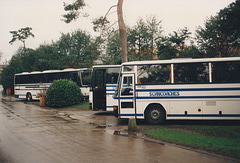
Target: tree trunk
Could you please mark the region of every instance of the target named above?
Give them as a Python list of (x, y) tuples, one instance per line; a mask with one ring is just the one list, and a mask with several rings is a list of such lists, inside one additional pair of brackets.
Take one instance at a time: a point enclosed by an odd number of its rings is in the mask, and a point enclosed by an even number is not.
[(24, 47), (23, 47), (25, 51), (26, 49), (25, 40), (20, 40), (23, 42)]
[(118, 3), (117, 7), (117, 11), (118, 19), (119, 29), (121, 40), (121, 44), (122, 52), (121, 50), (122, 56), (122, 63), (125, 62), (127, 62), (127, 38), (126, 29), (123, 18), (123, 14), (122, 10), (123, 0), (119, 0)]

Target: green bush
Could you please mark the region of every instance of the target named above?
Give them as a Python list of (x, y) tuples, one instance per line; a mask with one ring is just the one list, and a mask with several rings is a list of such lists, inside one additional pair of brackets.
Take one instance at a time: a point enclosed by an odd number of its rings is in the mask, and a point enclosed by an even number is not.
[(47, 90), (46, 95), (46, 104), (53, 107), (60, 107), (71, 106), (77, 104), (79, 104), (81, 101), (82, 94), (80, 89), (76, 83), (70, 80), (66, 79), (58, 79), (60, 80), (55, 80)]

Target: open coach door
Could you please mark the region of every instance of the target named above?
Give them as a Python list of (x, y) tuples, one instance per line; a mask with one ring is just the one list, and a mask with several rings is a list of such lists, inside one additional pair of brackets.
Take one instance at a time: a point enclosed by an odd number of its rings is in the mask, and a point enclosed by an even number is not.
[(123, 74), (122, 77), (121, 86), (119, 94), (120, 98), (119, 99), (119, 117), (122, 118), (127, 118), (136, 117), (136, 108), (135, 101), (136, 103), (135, 96), (135, 78), (134, 74)]
[(106, 84), (105, 80), (106, 76), (106, 70), (104, 69), (98, 69), (93, 71), (94, 75), (93, 73), (94, 77), (92, 83), (93, 100), (93, 110), (106, 110)]

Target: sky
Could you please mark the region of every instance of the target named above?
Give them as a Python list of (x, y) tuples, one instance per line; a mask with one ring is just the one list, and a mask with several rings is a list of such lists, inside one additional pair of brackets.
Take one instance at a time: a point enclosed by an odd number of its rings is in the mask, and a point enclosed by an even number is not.
[[(67, 24), (61, 20), (62, 16), (65, 12), (63, 8), (63, 2), (70, 3), (75, 0), (0, 0), (0, 51), (2, 54), (1, 63), (11, 59), (11, 58), (16, 52), (20, 46), (24, 46), (22, 42), (16, 41), (10, 46), (9, 41), (13, 38), (9, 31), (15, 31), (27, 27), (32, 27), (32, 33), (36, 36), (33, 38), (31, 37), (26, 40), (26, 47), (34, 49), (38, 48), (40, 44), (49, 43), (58, 40), (62, 33), (72, 32), (78, 29), (86, 31), (93, 35), (97, 35), (98, 34), (93, 32), (91, 21), (97, 17), (104, 16), (110, 7), (117, 4), (118, 0), (84, 0), (87, 5), (83, 11), (89, 14), (89, 18), (78, 18), (77, 20)], [(123, 7), (123, 12), (125, 24), (131, 27), (135, 25), (140, 18), (146, 19), (146, 17), (155, 16), (160, 21), (165, 34), (168, 34), (183, 28), (186, 27), (193, 33), (199, 26), (204, 26), (204, 22), (211, 16), (215, 16), (220, 10), (226, 7), (236, 0), (159, 0), (124, 0)], [(117, 20), (117, 15), (115, 11), (108, 18), (113, 22)], [(116, 11), (116, 9), (111, 10)]]

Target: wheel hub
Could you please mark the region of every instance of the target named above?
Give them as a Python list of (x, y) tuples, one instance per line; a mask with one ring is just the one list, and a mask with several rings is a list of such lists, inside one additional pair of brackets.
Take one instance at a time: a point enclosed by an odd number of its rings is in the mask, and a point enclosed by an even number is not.
[(151, 114), (151, 118), (157, 120), (155, 119), (159, 119), (160, 115), (160, 111), (158, 110), (152, 110)]

